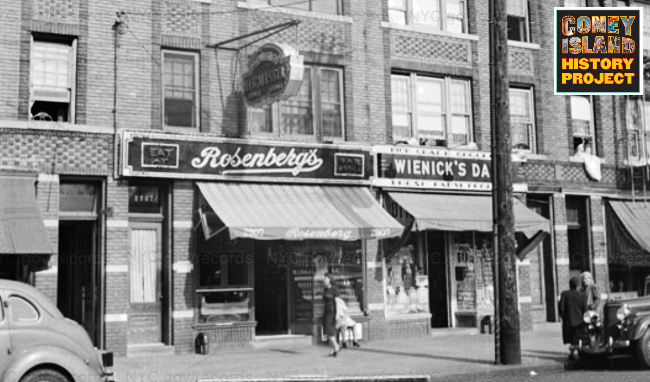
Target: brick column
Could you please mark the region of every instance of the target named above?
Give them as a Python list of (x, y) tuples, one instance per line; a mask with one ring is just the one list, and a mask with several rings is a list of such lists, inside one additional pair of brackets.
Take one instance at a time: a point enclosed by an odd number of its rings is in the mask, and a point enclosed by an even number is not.
[(568, 233), (566, 219), (566, 199), (564, 195), (560, 194), (555, 194), (552, 199), (553, 201), (553, 219), (554, 241), (556, 260), (557, 278), (558, 292), (569, 288), (569, 262), (568, 239)]
[(607, 242), (605, 228), (605, 216), (603, 202), (601, 197), (592, 195), (590, 199), (591, 229), (591, 233), (593, 256), (593, 267), (595, 280), (602, 293), (609, 291), (609, 280), (607, 258)]
[(522, 261), (516, 260), (517, 272), (518, 301), (520, 318), (520, 329), (523, 331), (528, 330), (532, 330), (533, 326), (532, 311), (532, 297), (531, 290), (530, 267), (530, 260), (526, 260)]
[(196, 288), (195, 275), (197, 270), (193, 270), (193, 259), (196, 254), (195, 244), (196, 240), (193, 229), (194, 203), (194, 190), (192, 181), (175, 181), (173, 187), (172, 228), (173, 245), (171, 253), (169, 253), (173, 271), (172, 277), (173, 295), (172, 323), (175, 351), (180, 353), (192, 351), (194, 338), (192, 327), (195, 313), (195, 292)]
[(105, 305), (105, 333), (106, 349), (114, 352), (118, 355), (126, 355), (127, 349), (128, 323), (129, 295), (129, 255), (130, 247), (128, 241), (128, 183), (122, 180), (117, 181), (109, 177), (107, 181), (107, 193), (106, 197), (108, 214), (106, 222), (106, 256)]
[(39, 210), (54, 252), (49, 260), (48, 269), (43, 270), (35, 273), (34, 277), (35, 287), (42, 292), (56, 304), (57, 300), (58, 264), (58, 223), (59, 201), (59, 175), (39, 174), (38, 179), (36, 201)]

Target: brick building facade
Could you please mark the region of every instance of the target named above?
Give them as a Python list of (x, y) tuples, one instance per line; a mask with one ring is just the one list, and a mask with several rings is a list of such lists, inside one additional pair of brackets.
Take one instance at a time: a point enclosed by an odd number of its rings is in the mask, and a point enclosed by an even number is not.
[[(453, 0), (425, 13), (415, 0), (373, 2), (345, 0), (294, 5), (273, 1), (198, 0), (130, 1), (30, 0), (18, 2), (3, 1), (0, 48), (0, 167), (37, 172), (37, 203), (50, 240), (57, 252), (46, 268), (34, 272), (32, 282), (87, 328), (97, 345), (126, 355), (149, 335), (132, 317), (147, 317), (147, 309), (134, 309), (133, 266), (134, 236), (157, 231), (161, 284), (154, 297), (164, 306), (157, 308), (158, 342), (177, 352), (192, 351), (197, 333), (207, 332), (215, 349), (254, 345), (255, 325), (205, 327), (198, 321), (201, 314), (199, 247), (204, 244), (199, 207), (203, 197), (192, 176), (124, 176), (124, 132), (161, 132), (196, 139), (230, 139), (234, 142), (296, 142), (297, 146), (361, 147), (369, 152), (373, 146), (400, 144), (487, 152), (490, 148), (488, 1), (458, 2), (460, 11), (453, 11)], [(609, 285), (605, 206), (609, 197), (629, 196), (626, 98), (607, 96), (574, 99), (553, 95), (553, 62), (548, 59), (552, 51), (553, 7), (564, 5), (564, 1), (534, 2), (511, 0), (511, 40), (508, 47), (513, 122), (517, 123), (516, 148), (525, 158), (519, 172), (525, 186), (515, 189), (518, 200), (551, 221), (551, 234), (517, 266), (522, 329), (530, 329), (535, 322), (556, 321), (557, 296), (572, 275), (590, 269), (604, 291)], [(388, 248), (393, 241), (364, 240), (363, 303), (370, 317), (358, 316), (369, 340), (428, 333), (432, 326), (477, 326), (482, 316), (475, 300), (470, 321), (455, 317), (457, 298), (449, 291), (443, 298), (448, 321), (432, 324), (433, 305), (418, 314), (387, 315)], [(260, 109), (249, 109), (243, 99), (240, 79), (253, 52), (266, 42), (286, 44), (298, 49), (309, 69), (309, 84), (293, 103)], [(585, 172), (583, 159), (575, 152), (587, 146), (601, 159), (602, 181), (595, 181)], [(257, 42), (258, 34), (215, 48), (215, 44), (291, 21), (300, 23)], [(455, 280), (449, 261), (453, 251), (444, 249), (457, 236), (426, 231), (428, 236), (441, 238), (448, 286)], [(391, 187), (374, 189), (374, 196), (385, 203)], [(318, 327), (292, 330), (318, 338)], [(585, 101), (592, 111), (586, 115), (575, 112)], [(412, 242), (429, 240), (422, 234), (412, 234)], [(432, 283), (432, 271), (423, 270), (428, 280), (417, 287)], [(427, 193), (452, 196), (433, 188)], [(417, 95), (431, 90), (431, 100)], [(451, 194), (475, 195), (458, 189)]]

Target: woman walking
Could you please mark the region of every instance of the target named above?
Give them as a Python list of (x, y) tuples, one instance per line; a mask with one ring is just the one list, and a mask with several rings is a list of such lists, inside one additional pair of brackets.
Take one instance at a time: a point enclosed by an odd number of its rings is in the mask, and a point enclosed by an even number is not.
[(337, 341), (336, 316), (337, 311), (335, 299), (339, 296), (339, 291), (332, 283), (332, 276), (328, 273), (324, 273), (323, 280), (324, 287), (323, 294), (324, 309), (323, 318), (323, 330), (328, 340), (331, 347), (331, 356), (336, 357), (340, 349), (340, 347)]
[(594, 282), (593, 276), (590, 272), (586, 271), (580, 275), (581, 281), (581, 288), (586, 296), (587, 308), (601, 314), (600, 291), (598, 287)]

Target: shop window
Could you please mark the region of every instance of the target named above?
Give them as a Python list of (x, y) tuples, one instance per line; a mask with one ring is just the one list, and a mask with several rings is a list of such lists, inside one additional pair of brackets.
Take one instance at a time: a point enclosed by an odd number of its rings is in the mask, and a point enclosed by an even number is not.
[(573, 141), (573, 149), (575, 153), (582, 153), (595, 155), (595, 139), (593, 113), (592, 100), (594, 99), (590, 96), (570, 96), (571, 118), (571, 122)]
[(198, 75), (199, 55), (194, 53), (175, 51), (163, 51), (163, 79), (162, 79), (164, 99), (163, 106), (163, 119), (165, 127), (197, 128), (199, 124), (199, 96)]
[(388, 0), (389, 12), (389, 22), (397, 24), (408, 25), (415, 24), (431, 26), (439, 30), (455, 33), (467, 33), (466, 0)]
[(271, 5), (284, 8), (323, 13), (339, 15), (343, 14), (342, 0), (304, 0), (300, 1), (292, 0), (267, 0), (267, 3)]
[(472, 138), (471, 99), (470, 81), (456, 78), (439, 78), (422, 76), (412, 73), (408, 75), (394, 74), (391, 78), (393, 137), (394, 143), (405, 142), (432, 146), (447, 147), (456, 147), (468, 144)]
[(386, 315), (401, 315), (406, 314), (429, 313), (429, 290), (428, 279), (425, 260), (424, 246), (420, 241), (421, 237), (417, 235), (412, 235), (410, 239), (400, 248), (386, 259)]
[(637, 162), (642, 161), (645, 153), (646, 157), (650, 156), (650, 145), (648, 140), (650, 137), (650, 102), (644, 101), (640, 98), (636, 97), (627, 97), (626, 118), (627, 136), (626, 134), (627, 146), (628, 160), (632, 162)]
[(526, 42), (530, 42), (529, 19), (528, 4), (528, 0), (507, 0), (506, 6), (507, 16), (507, 36), (508, 40)]
[(31, 303), (24, 299), (20, 297), (15, 296), (11, 296), (8, 300), (11, 312), (11, 320), (18, 322), (33, 322), (39, 320), (39, 315), (38, 311)]
[(509, 88), (510, 116), (512, 144), (514, 149), (535, 152), (535, 142), (536, 136), (534, 120), (533, 90), (529, 88)]
[(75, 85), (76, 39), (71, 41), (50, 41), (34, 38), (31, 47), (30, 84), (30, 101), (29, 116), (31, 120), (74, 123)]
[(338, 68), (322, 67), (311, 65), (305, 65), (302, 85), (298, 94), (288, 100), (279, 102), (262, 108), (249, 108), (249, 134), (253, 136), (265, 136), (278, 137), (293, 140), (317, 140), (328, 141), (344, 139), (343, 77), (343, 70)]

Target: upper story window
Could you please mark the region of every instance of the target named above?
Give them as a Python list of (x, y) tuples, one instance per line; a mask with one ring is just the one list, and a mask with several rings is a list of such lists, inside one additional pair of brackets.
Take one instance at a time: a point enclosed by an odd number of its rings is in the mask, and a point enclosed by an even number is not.
[(274, 6), (292, 9), (332, 14), (341, 15), (343, 14), (342, 0), (270, 0), (266, 0), (269, 4)]
[(432, 26), (440, 30), (455, 33), (467, 33), (466, 0), (388, 0), (389, 8), (389, 22), (404, 25), (416, 24)]
[(76, 55), (76, 40), (64, 42), (58, 41), (48, 41), (36, 39), (32, 40), (30, 75), (30, 119), (43, 121), (74, 122)]
[(536, 143), (535, 120), (533, 101), (533, 88), (509, 88), (510, 117), (512, 144), (514, 149), (526, 150), (531, 152), (535, 152)]
[(339, 68), (325, 67), (313, 65), (305, 65), (303, 81), (299, 93), (290, 99), (262, 108), (249, 108), (249, 134), (259, 136), (277, 136), (290, 139), (301, 140), (344, 140), (343, 76), (343, 70)]
[(199, 98), (198, 73), (199, 57), (197, 53), (182, 52), (176, 51), (163, 51), (163, 92), (164, 96), (163, 109), (163, 122), (165, 127), (198, 128), (199, 122)]
[(628, 149), (628, 160), (635, 161), (639, 161), (643, 159), (644, 155), (650, 159), (650, 101), (644, 101), (639, 97), (627, 97), (626, 118), (626, 124), (627, 132), (626, 137)]
[(416, 140), (419, 144), (432, 146), (453, 147), (468, 144), (472, 138), (471, 103), (470, 81), (456, 78), (438, 78), (422, 76), (413, 73), (409, 75), (394, 74), (391, 78), (393, 142)]
[(570, 96), (571, 116), (571, 124), (573, 140), (573, 149), (575, 153), (581, 152), (595, 155), (595, 139), (593, 111), (591, 96)]
[(508, 40), (526, 42), (530, 42), (530, 25), (528, 7), (528, 0), (507, 0), (506, 8), (507, 12), (507, 34)]
[(586, 7), (586, 0), (564, 0), (564, 7), (574, 7), (572, 8), (579, 7)]

